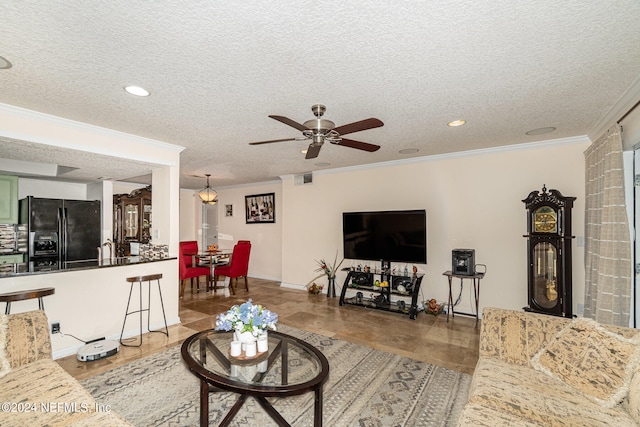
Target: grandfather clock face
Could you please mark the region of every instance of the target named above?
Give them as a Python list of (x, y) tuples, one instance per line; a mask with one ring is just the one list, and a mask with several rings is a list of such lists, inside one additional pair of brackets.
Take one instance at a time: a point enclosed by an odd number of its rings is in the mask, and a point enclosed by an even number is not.
[(533, 211), (533, 232), (538, 233), (554, 233), (554, 234), (558, 232), (558, 218), (557, 211), (553, 207), (549, 206), (542, 206)]

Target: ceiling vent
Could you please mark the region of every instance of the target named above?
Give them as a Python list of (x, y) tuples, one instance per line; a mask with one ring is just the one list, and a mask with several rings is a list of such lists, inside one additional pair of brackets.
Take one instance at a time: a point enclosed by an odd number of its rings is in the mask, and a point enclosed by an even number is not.
[(312, 183), (312, 173), (307, 173), (303, 174), (299, 174), (294, 176), (294, 185), (299, 185), (308, 184)]

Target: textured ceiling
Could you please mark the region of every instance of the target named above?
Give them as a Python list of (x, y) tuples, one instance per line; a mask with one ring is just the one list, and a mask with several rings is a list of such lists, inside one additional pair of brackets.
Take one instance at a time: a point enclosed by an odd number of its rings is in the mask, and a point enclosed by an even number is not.
[[(186, 147), (181, 156), (181, 187), (201, 189), (205, 180), (191, 177), (211, 173), (213, 187), (272, 180), (281, 175), (422, 156), (585, 135), (605, 117), (640, 76), (640, 4), (637, 0), (597, 1), (432, 1), (243, 1), (111, 0), (103, 3), (74, 0), (3, 0), (0, 4), (0, 54), (14, 65), (0, 72), (0, 102)], [(300, 152), (309, 143), (301, 140), (249, 147), (248, 142), (299, 136), (298, 131), (267, 117), (271, 114), (286, 116), (300, 123), (312, 118), (311, 104), (326, 104), (325, 117), (340, 125), (371, 117), (382, 119), (384, 126), (348, 136), (383, 147), (373, 154), (326, 143), (316, 160), (306, 160)], [(148, 165), (101, 157), (89, 169), (81, 152), (67, 152), (60, 164), (81, 169), (69, 173), (67, 179), (92, 179), (106, 175), (126, 180), (149, 172)], [(19, 160), (52, 161), (48, 151), (29, 146), (16, 150), (16, 141), (0, 140), (0, 157)], [(142, 85), (152, 93), (148, 98), (133, 97), (121, 89), (128, 84)], [(555, 126), (556, 132), (539, 136), (525, 136), (527, 130)], [(464, 126), (450, 129), (445, 123), (461, 117), (469, 122)], [(420, 149), (413, 155), (399, 154), (405, 148)]]

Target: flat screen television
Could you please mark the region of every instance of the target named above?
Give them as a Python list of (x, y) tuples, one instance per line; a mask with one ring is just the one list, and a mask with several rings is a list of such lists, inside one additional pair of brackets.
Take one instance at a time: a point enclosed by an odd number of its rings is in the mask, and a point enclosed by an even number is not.
[(366, 260), (372, 260), (423, 264), (427, 264), (427, 241), (426, 210), (400, 210), (398, 211), (359, 212), (343, 212), (343, 251), (345, 259)]

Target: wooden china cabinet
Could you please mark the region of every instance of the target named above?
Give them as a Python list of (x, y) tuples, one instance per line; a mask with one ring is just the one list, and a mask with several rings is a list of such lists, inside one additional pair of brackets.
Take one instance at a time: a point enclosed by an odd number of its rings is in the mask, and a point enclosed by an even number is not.
[(131, 254), (130, 244), (133, 242), (144, 243), (148, 243), (151, 238), (152, 208), (152, 199), (151, 186), (134, 190), (129, 194), (114, 194), (113, 199), (114, 214), (113, 216), (114, 224), (113, 231), (114, 251), (116, 256), (127, 256)]

